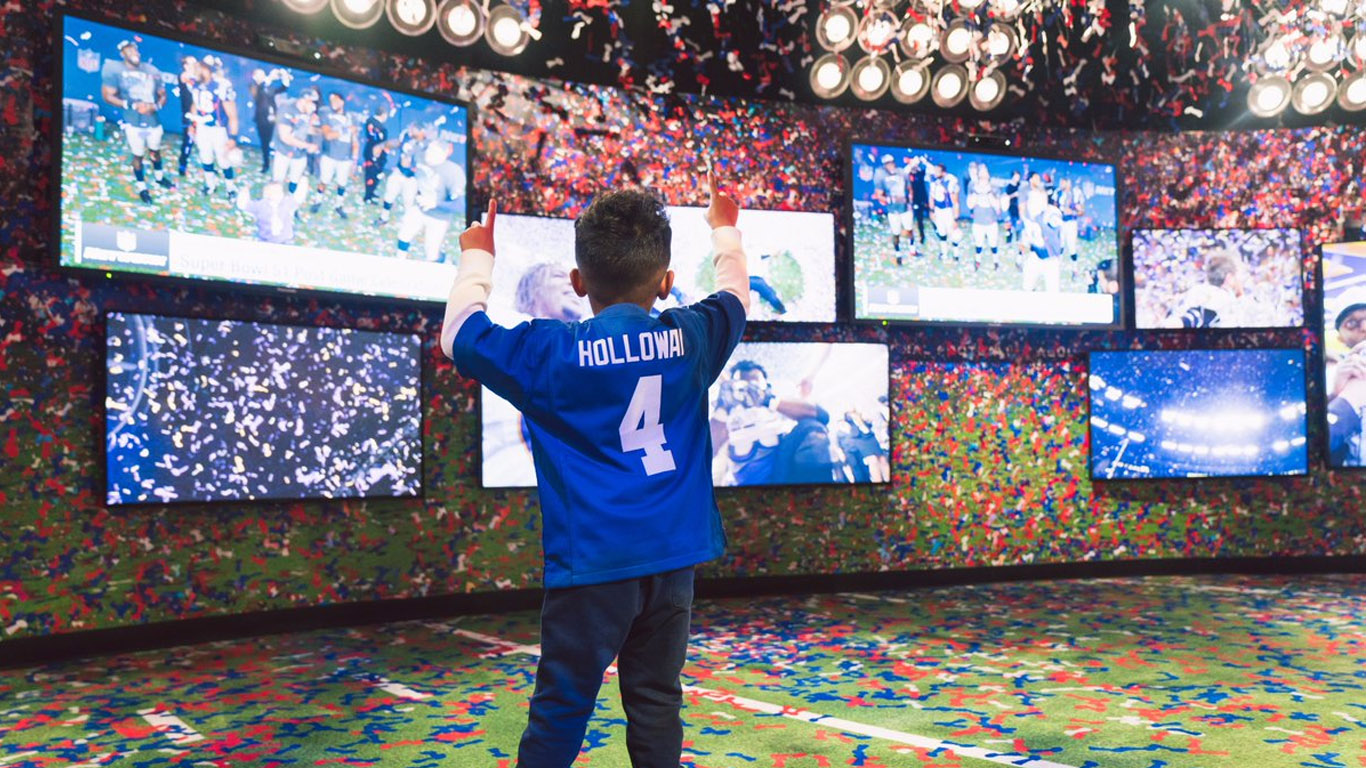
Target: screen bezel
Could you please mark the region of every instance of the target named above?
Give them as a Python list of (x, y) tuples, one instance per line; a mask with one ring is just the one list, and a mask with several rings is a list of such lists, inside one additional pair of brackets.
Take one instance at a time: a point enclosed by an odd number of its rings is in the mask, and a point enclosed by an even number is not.
[[(1248, 479), (1271, 481), (1289, 481), (1310, 476), (1314, 465), (1309, 432), (1313, 415), (1310, 411), (1308, 388), (1311, 371), (1311, 358), (1304, 347), (1282, 346), (1226, 348), (1201, 346), (1177, 349), (1091, 349), (1086, 352), (1086, 379), (1084, 383), (1087, 403), (1085, 423), (1087, 450), (1087, 478), (1093, 485), (1121, 487), (1127, 484), (1147, 485), (1166, 482), (1187, 483)], [(1304, 379), (1305, 427), (1305, 471), (1291, 474), (1237, 474), (1221, 475), (1106, 478), (1096, 476), (1094, 472), (1094, 446), (1091, 420), (1092, 390), (1088, 383), (1092, 369), (1092, 356), (1096, 354), (1133, 354), (1178, 353), (1184, 352), (1298, 352), (1303, 360)]]
[[(428, 307), (443, 304), (444, 298), (405, 297), (321, 288), (298, 288), (273, 284), (188, 276), (163, 275), (111, 270), (62, 263), (63, 210), (62, 206), (64, 117), (63, 103), (65, 26), (68, 17), (133, 33), (211, 49), (222, 53), (300, 70), (369, 87), (460, 107), (466, 110), (465, 173), (465, 220), (472, 223), (471, 211), (479, 210), (474, 204), (473, 165), (477, 158), (473, 136), (476, 113), (472, 104), (444, 95), (430, 93), (369, 79), (302, 59), (297, 59), (218, 42), (202, 36), (170, 31), (147, 25), (100, 17), (94, 14), (62, 9), (54, 13), (54, 87), (48, 104), (54, 115), (49, 147), (52, 188), (49, 199), (53, 216), (49, 247), (48, 262), (61, 273), (88, 279), (131, 284), (167, 285), (182, 287), (204, 286), (210, 289), (269, 296), (297, 296), (324, 299), (358, 300), (410, 307)], [(234, 238), (232, 242), (251, 244)]]
[[(256, 506), (286, 505), (301, 502), (373, 502), (426, 500), (428, 491), (426, 438), (427, 406), (426, 362), (427, 345), (423, 334), (418, 332), (383, 330), (342, 325), (265, 321), (211, 314), (166, 314), (136, 309), (115, 308), (104, 309), (100, 315), (101, 330), (100, 355), (97, 365), (98, 404), (95, 409), (95, 418), (100, 426), (97, 436), (95, 490), (101, 508), (111, 512), (130, 510), (182, 507), (218, 508), (225, 505)], [(108, 433), (108, 366), (109, 318), (111, 314), (151, 316), (164, 319), (214, 322), (219, 321), (317, 329), (329, 329), (410, 336), (417, 340), (419, 422), (418, 427), (420, 484), (416, 493), (407, 495), (349, 496), (343, 497), (311, 496), (294, 496), (242, 499), (180, 499), (167, 501), (108, 503), (109, 486), (107, 445)]]
[[(889, 488), (894, 485), (897, 468), (894, 460), (896, 449), (896, 431), (893, 427), (893, 405), (894, 401), (892, 389), (894, 364), (891, 345), (885, 342), (861, 341), (827, 341), (815, 340), (793, 341), (750, 341), (742, 340), (739, 344), (829, 344), (839, 346), (860, 345), (882, 347), (887, 351), (887, 373), (886, 394), (888, 398), (888, 450), (889, 476), (886, 482), (756, 484), (748, 485), (714, 485), (714, 491), (718, 493), (744, 492), (749, 489), (789, 488)], [(478, 484), (481, 489), (493, 491), (516, 491), (539, 488), (537, 485), (485, 485), (483, 473), (484, 454), (483, 435), (484, 431), (483, 406), (485, 386), (479, 383), (476, 396), (477, 430), (477, 462)], [(709, 472), (715, 456), (708, 461)], [(708, 396), (708, 411), (712, 407)], [(728, 356), (727, 365), (731, 362)]]
[[(1310, 328), (1308, 316), (1309, 309), (1306, 301), (1312, 290), (1305, 285), (1307, 274), (1305, 266), (1305, 234), (1302, 228), (1294, 226), (1277, 227), (1136, 227), (1129, 231), (1127, 240), (1129, 265), (1132, 270), (1127, 288), (1131, 294), (1130, 306), (1133, 312), (1132, 330), (1142, 332), (1189, 334), (1210, 334), (1214, 335), (1232, 332), (1244, 332), (1298, 330)], [(1294, 232), (1298, 243), (1302, 317), (1300, 325), (1268, 326), (1247, 326), (1196, 328), (1176, 328), (1146, 327), (1138, 325), (1137, 308), (1136, 261), (1134, 257), (1134, 240), (1142, 232), (1263, 232), (1280, 231)]]
[[(932, 144), (923, 142), (885, 141), (848, 135), (842, 142), (845, 192), (842, 212), (848, 263), (846, 275), (847, 290), (846, 309), (851, 323), (857, 325), (894, 326), (951, 327), (990, 329), (1008, 329), (1012, 328), (1069, 331), (1115, 331), (1127, 329), (1130, 311), (1128, 296), (1132, 279), (1124, 248), (1127, 239), (1120, 213), (1124, 187), (1117, 162), (1110, 160), (1082, 160), (1062, 156), (1056, 153)], [(854, 170), (853, 153), (855, 145), (935, 152), (952, 152), (956, 153), (1108, 166), (1113, 169), (1115, 181), (1115, 254), (1117, 275), (1123, 282), (1115, 295), (1116, 304), (1113, 322), (1104, 324), (1081, 324), (1018, 322), (999, 322), (968, 320), (944, 320), (862, 317), (856, 311), (858, 285), (854, 219)]]

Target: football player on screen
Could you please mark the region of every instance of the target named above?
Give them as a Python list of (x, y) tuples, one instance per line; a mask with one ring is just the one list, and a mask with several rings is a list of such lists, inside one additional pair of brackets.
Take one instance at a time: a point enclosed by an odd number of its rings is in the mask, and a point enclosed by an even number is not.
[(302, 205), (307, 193), (307, 185), (302, 183), (307, 167), (308, 155), (320, 149), (317, 115), (317, 105), (321, 94), (316, 86), (307, 86), (298, 98), (290, 99), (282, 94), (277, 98), (275, 131), (273, 137), (271, 180), (278, 183), (287, 183), (287, 190)]
[(236, 149), (239, 123), (235, 89), (224, 73), (222, 60), (211, 55), (202, 58), (198, 63), (198, 77), (190, 83), (193, 108), (190, 118), (195, 124), (195, 142), (204, 176), (201, 192), (206, 196), (212, 195), (218, 188), (220, 174), (226, 181), (230, 201), (236, 199), (237, 191), (232, 150)]
[(466, 177), (464, 169), (450, 159), (454, 149), (452, 144), (444, 140), (434, 140), (427, 144), (414, 176), (415, 192), (412, 205), (406, 208), (399, 227), (398, 248), (402, 256), (407, 257), (413, 239), (419, 234), (423, 234), (425, 261), (438, 262), (444, 260), (442, 247), (453, 217), (464, 213)]
[(955, 262), (961, 258), (958, 249), (962, 240), (962, 232), (958, 224), (960, 186), (957, 177), (947, 172), (943, 165), (931, 164), (928, 174), (928, 186), (931, 222), (940, 245), (940, 259), (944, 261), (946, 254), (952, 253)]
[(910, 233), (913, 225), (913, 219), (910, 208), (909, 189), (909, 177), (905, 171), (897, 168), (894, 157), (888, 153), (881, 156), (882, 166), (875, 171), (873, 197), (887, 209), (887, 221), (898, 266), (904, 262), (901, 253), (901, 239), (903, 235), (910, 238), (910, 249), (914, 256), (914, 240)]
[(837, 477), (829, 426), (829, 414), (824, 408), (806, 400), (810, 389), (809, 379), (802, 383), (801, 398), (777, 398), (763, 366), (751, 360), (742, 360), (735, 363), (721, 381), (717, 405), (711, 417), (713, 455), (724, 450), (728, 462), (714, 462), (715, 481), (735, 485), (757, 485), (795, 483), (830, 483)]
[(974, 164), (970, 171), (970, 179), (966, 201), (972, 222), (971, 227), (972, 238), (975, 249), (975, 268), (981, 269), (984, 249), (990, 247), (995, 271), (1000, 269), (1000, 222), (1005, 209), (1005, 202), (994, 190), (987, 166), (983, 164)]
[[(329, 106), (320, 112), (321, 131), (323, 139), (322, 155), (320, 160), (319, 193), (323, 193), (329, 183), (335, 183), (336, 193), (335, 213), (342, 219), (349, 218), (343, 207), (347, 181), (360, 159), (359, 130), (354, 115), (346, 111), (346, 98), (341, 93), (334, 91), (328, 94)], [(322, 202), (314, 202), (309, 211), (316, 214)]]
[(1244, 292), (1248, 280), (1246, 267), (1239, 256), (1229, 251), (1216, 251), (1205, 261), (1205, 281), (1192, 286), (1175, 301), (1173, 309), (1162, 325), (1169, 328), (1237, 327), (1243, 324), (1243, 311), (1254, 302), (1254, 298)]
[(382, 198), (382, 209), (376, 221), (377, 225), (389, 223), (394, 203), (401, 199), (406, 210), (412, 207), (417, 191), (416, 173), (428, 143), (428, 126), (421, 123), (413, 123), (405, 128), (397, 142), (398, 158), (395, 170), (386, 177)]
[(101, 94), (104, 101), (122, 111), (121, 126), (130, 152), (135, 185), (139, 198), (145, 203), (154, 203), (145, 179), (144, 157), (151, 156), (155, 182), (164, 189), (173, 186), (164, 176), (161, 149), (163, 129), (158, 113), (167, 102), (167, 94), (160, 71), (151, 64), (142, 61), (137, 43), (131, 40), (123, 40), (116, 45), (121, 59), (106, 61), (101, 74)]
[(1059, 179), (1059, 185), (1055, 193), (1057, 206), (1062, 216), (1061, 240), (1064, 254), (1070, 259), (1073, 276), (1076, 276), (1077, 264), (1079, 257), (1079, 235), (1080, 219), (1085, 213), (1087, 199), (1080, 184), (1074, 184), (1070, 178), (1064, 176)]

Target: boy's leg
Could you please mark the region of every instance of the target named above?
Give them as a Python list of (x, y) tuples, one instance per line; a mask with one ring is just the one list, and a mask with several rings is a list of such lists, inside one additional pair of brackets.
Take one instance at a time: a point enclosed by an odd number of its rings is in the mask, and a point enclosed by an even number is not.
[(649, 586), (641, 592), (644, 605), (620, 651), (618, 666), (623, 706), (627, 716), (627, 746), (633, 768), (678, 768), (680, 761), (683, 734), (681, 717), (682, 693), (679, 677), (686, 657), (693, 592), (694, 569), (690, 567), (645, 578)]
[(640, 606), (640, 579), (547, 591), (543, 602), (541, 633), (541, 656), (537, 669), (535, 691), (531, 700), (528, 725), (519, 745), (518, 768), (569, 768), (580, 752), (588, 721), (593, 713), (604, 673), (621, 647)]

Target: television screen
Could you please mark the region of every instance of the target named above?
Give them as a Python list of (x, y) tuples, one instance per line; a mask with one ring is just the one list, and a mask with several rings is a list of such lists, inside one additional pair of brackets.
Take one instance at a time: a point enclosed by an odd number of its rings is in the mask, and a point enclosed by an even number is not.
[(1142, 329), (1171, 328), (1250, 328), (1301, 327), (1304, 323), (1303, 267), (1300, 231), (1293, 229), (1182, 229), (1174, 230), (1136, 230), (1132, 237), (1136, 326)]
[(855, 318), (868, 320), (1116, 327), (1121, 324), (1121, 279), (1117, 226), (1116, 174), (1114, 165), (955, 150), (855, 143), (851, 144), (853, 257)]
[(422, 490), (421, 338), (417, 335), (225, 320), (195, 319), (112, 312), (107, 314), (106, 387), (106, 500), (108, 505), (278, 499), (417, 496)]
[[(799, 322), (833, 322), (836, 318), (833, 216), (826, 213), (744, 210), (740, 222), (750, 270), (751, 304), (750, 321)], [(507, 325), (534, 318), (552, 318), (571, 321), (588, 317), (592, 313), (586, 299), (574, 295), (567, 276), (575, 265), (573, 220), (510, 214), (499, 214), (496, 227), (498, 257), (495, 261), (494, 286), (488, 313), (494, 321)], [(675, 273), (674, 292), (655, 306), (660, 311), (699, 300), (715, 291), (710, 234), (700, 207), (669, 207), (672, 231), (671, 266)]]
[(1234, 350), (1137, 351), (1091, 352), (1089, 360), (1091, 474), (1094, 480), (1120, 480), (1185, 477), (1303, 475), (1308, 471), (1305, 361), (1303, 349), (1240, 349)]
[[(713, 480), (717, 486), (854, 483), (887, 483), (890, 478), (890, 443), (888, 399), (889, 368), (888, 347), (880, 344), (803, 342), (742, 342), (709, 394), (713, 450)], [(482, 479), (486, 487), (532, 486), (536, 481), (527, 432), (519, 413), (508, 403), (485, 389), (482, 393), (483, 446)]]
[(1354, 241), (1324, 245), (1322, 249), (1324, 328), (1325, 385), (1329, 466), (1336, 468), (1363, 467), (1362, 425), (1366, 412), (1366, 242)]
[(386, 89), (170, 38), (64, 15), (60, 87), (60, 265), (94, 270), (437, 301), (444, 300), (455, 275), (459, 233), (465, 226), (468, 115), (465, 106)]

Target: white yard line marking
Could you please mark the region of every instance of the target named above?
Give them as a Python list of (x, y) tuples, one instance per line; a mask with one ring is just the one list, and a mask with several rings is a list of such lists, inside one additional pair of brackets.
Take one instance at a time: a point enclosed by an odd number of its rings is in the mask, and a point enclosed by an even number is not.
[(137, 711), (147, 723), (166, 735), (175, 744), (180, 745), (192, 743), (203, 740), (204, 736), (191, 728), (177, 716), (154, 709), (145, 709)]
[[(929, 749), (950, 749), (956, 754), (1019, 768), (1077, 768), (1069, 765), (1009, 752), (1003, 752), (960, 744), (829, 716), (803, 709), (770, 703), (691, 685), (683, 685), (683, 691), (714, 702), (728, 704), (740, 710), (780, 716), (846, 732), (878, 738), (894, 743)], [(540, 645), (520, 645), (492, 636), (457, 628), (453, 633), (498, 648), (498, 656), (517, 653), (540, 657)], [(608, 673), (613, 674), (615, 666), (609, 668)]]
[(29, 751), (0, 757), (0, 765), (11, 762), (21, 760), (27, 757), (40, 754), (36, 751)]
[(376, 681), (376, 687), (381, 690), (396, 696), (412, 700), (424, 700), (432, 697), (431, 695), (417, 691), (402, 684), (393, 682), (383, 678)]

